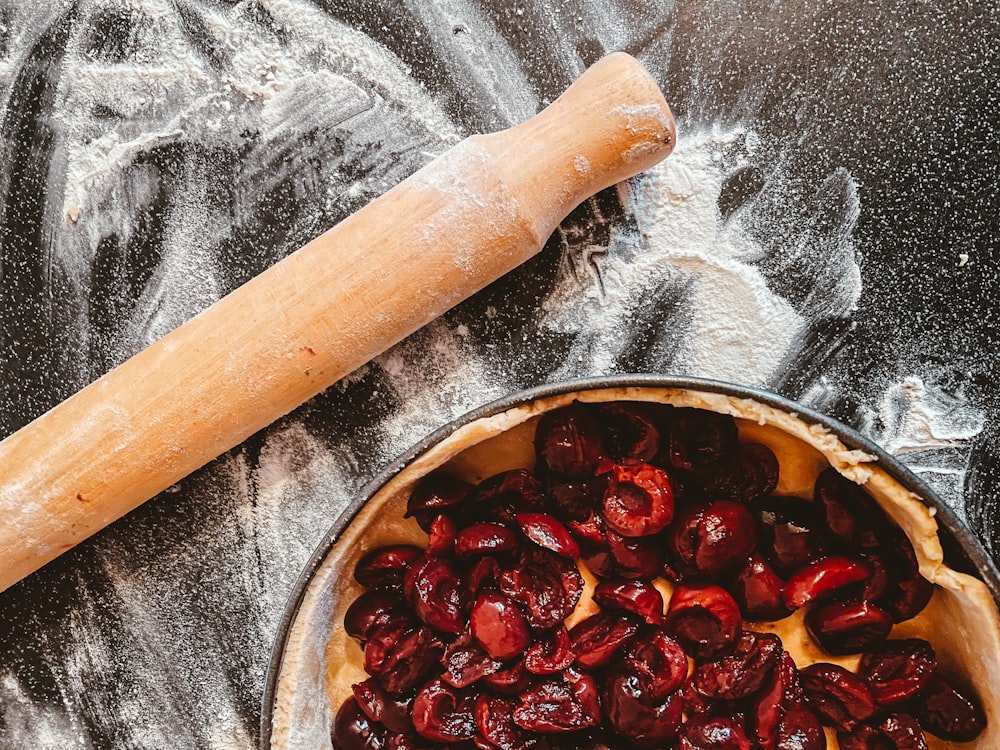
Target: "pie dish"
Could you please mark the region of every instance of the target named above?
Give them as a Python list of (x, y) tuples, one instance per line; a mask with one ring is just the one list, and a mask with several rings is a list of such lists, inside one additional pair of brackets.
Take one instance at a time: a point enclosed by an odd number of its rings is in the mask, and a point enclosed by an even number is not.
[[(1000, 748), (1000, 619), (996, 606), (1000, 577), (988, 556), (948, 509), (922, 483), (878, 447), (834, 421), (772, 394), (718, 382), (648, 376), (633, 376), (558, 384), (518, 394), (481, 408), (438, 430), (389, 467), (339, 518), (305, 570), (287, 607), (271, 662), (263, 709), (261, 748), (331, 748), (331, 728), (337, 708), (351, 693), (351, 685), (365, 680), (362, 651), (343, 629), (344, 611), (364, 589), (351, 576), (364, 553), (390, 543), (426, 544), (427, 537), (414, 520), (404, 518), (410, 492), (427, 473), (444, 468), (450, 474), (474, 483), (507, 469), (531, 468), (534, 461), (533, 430), (542, 414), (576, 402), (644, 401), (701, 409), (735, 417), (742, 438), (769, 446), (782, 467), (775, 495), (810, 496), (816, 476), (830, 467), (867, 490), (912, 543), (923, 577), (935, 584), (935, 594), (922, 614), (893, 628), (892, 638), (922, 637), (934, 644), (941, 665), (964, 676), (982, 700), (987, 726), (971, 747)], [(836, 661), (818, 650), (794, 616), (779, 622), (775, 630), (800, 667), (816, 661)], [(929, 738), (932, 749), (971, 746)]]

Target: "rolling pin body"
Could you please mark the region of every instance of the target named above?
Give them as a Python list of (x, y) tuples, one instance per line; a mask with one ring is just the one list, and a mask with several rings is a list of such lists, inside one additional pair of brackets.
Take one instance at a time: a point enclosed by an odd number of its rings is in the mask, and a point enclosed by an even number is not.
[(350, 217), (0, 443), (0, 590), (4, 589), (285, 414), (536, 253), (566, 214), (589, 195), (655, 164), (671, 151), (675, 136), (670, 111), (655, 83), (636, 61), (620, 52), (597, 63), (545, 110), (523, 124), (495, 134), (470, 137)]

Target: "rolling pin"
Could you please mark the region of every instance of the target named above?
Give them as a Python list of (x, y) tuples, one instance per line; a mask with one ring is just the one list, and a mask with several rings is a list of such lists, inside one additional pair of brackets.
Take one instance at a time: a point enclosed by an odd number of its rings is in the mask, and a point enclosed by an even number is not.
[(676, 136), (670, 110), (655, 82), (635, 59), (617, 52), (594, 64), (553, 103), (528, 121), (498, 133), (468, 137), (380, 197), (0, 443), (0, 586), (3, 590), (301, 404), (538, 252), (563, 218), (588, 196), (654, 165), (670, 153)]

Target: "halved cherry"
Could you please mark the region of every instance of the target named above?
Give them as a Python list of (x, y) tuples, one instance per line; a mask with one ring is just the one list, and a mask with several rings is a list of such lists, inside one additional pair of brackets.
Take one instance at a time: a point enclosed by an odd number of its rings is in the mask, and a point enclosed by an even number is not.
[(924, 639), (910, 639), (888, 640), (862, 656), (857, 672), (867, 679), (877, 703), (886, 706), (894, 706), (912, 698), (926, 687), (937, 666), (936, 655), (930, 643)]
[(461, 529), (457, 534), (454, 547), (456, 556), (460, 559), (474, 559), (483, 555), (498, 555), (518, 549), (519, 545), (516, 533), (503, 524), (494, 522), (481, 522)]
[(739, 573), (729, 588), (746, 619), (753, 621), (772, 621), (782, 619), (791, 612), (784, 600), (783, 593), (785, 582), (762, 556), (755, 552), (751, 556), (747, 564)]
[(528, 648), (524, 656), (524, 665), (529, 673), (541, 675), (548, 675), (560, 673), (574, 663), (575, 657), (573, 642), (564, 626), (559, 626), (539, 635), (534, 642)]
[(606, 665), (620, 653), (622, 649), (639, 630), (639, 623), (632, 616), (625, 613), (601, 611), (577, 623), (569, 632), (577, 664), (583, 669), (592, 670)]
[(593, 474), (597, 464), (603, 454), (602, 432), (592, 407), (580, 404), (575, 404), (542, 414), (536, 429), (535, 438), (535, 449), (541, 465), (558, 474), (569, 477), (582, 478)]
[(355, 566), (354, 575), (355, 580), (366, 588), (402, 591), (404, 578), (407, 570), (424, 554), (422, 549), (416, 546), (405, 544), (395, 544), (377, 548), (363, 555)]
[(931, 678), (923, 691), (912, 703), (912, 709), (924, 730), (940, 738), (956, 742), (970, 742), (980, 735), (986, 724), (986, 717), (982, 706), (977, 696), (970, 691), (964, 690), (937, 671)]
[(464, 629), (467, 618), (468, 608), (471, 601), (457, 574), (449, 562), (441, 558), (426, 557), (419, 561), (407, 572), (404, 587), (416, 613), (420, 619), (438, 631), (457, 634)]
[(507, 660), (524, 653), (531, 641), (529, 626), (523, 611), (515, 602), (500, 592), (487, 590), (480, 593), (471, 611), (470, 620), (471, 634), (492, 658), (500, 660)]
[(514, 722), (522, 728), (531, 731), (547, 733), (561, 733), (572, 732), (598, 726), (600, 722), (600, 707), (596, 699), (597, 689), (593, 679), (583, 673), (568, 670), (561, 676), (542, 680), (520, 694), (513, 712)]
[(698, 660), (690, 677), (692, 685), (697, 691), (708, 698), (724, 700), (740, 700), (751, 697), (761, 690), (774, 671), (784, 652), (780, 639), (777, 635), (744, 631), (732, 653), (712, 660)]
[(648, 463), (653, 461), (660, 449), (660, 433), (655, 420), (649, 412), (650, 405), (633, 402), (613, 402), (599, 405), (598, 411), (604, 431), (607, 450), (612, 460), (618, 463)]
[(760, 530), (758, 547), (780, 575), (786, 577), (810, 562), (826, 555), (829, 547), (828, 534), (816, 503), (798, 498), (770, 496), (758, 499), (753, 505)]
[(531, 541), (541, 547), (567, 558), (576, 559), (581, 555), (579, 546), (565, 526), (553, 516), (545, 513), (521, 513), (514, 517), (523, 534)]
[(482, 481), (478, 486), (469, 501), (481, 518), (511, 522), (518, 513), (543, 510), (547, 502), (543, 486), (533, 473), (524, 469), (515, 469), (501, 472)]
[(410, 717), (410, 699), (395, 697), (388, 694), (377, 678), (373, 677), (352, 686), (352, 692), (360, 708), (372, 721), (376, 721), (384, 725), (390, 732), (401, 733), (408, 733), (413, 731), (413, 726)]
[(827, 527), (836, 539), (845, 545), (870, 549), (878, 547), (885, 528), (889, 525), (884, 513), (872, 497), (858, 485), (840, 474), (835, 469), (831, 468), (822, 472), (815, 483), (815, 501), (823, 511)]
[(525, 668), (523, 660), (514, 662), (510, 665), (492, 674), (486, 675), (482, 680), (482, 684), (499, 695), (510, 696), (517, 696), (531, 684), (533, 677)]
[(427, 475), (416, 486), (408, 499), (405, 517), (414, 517), (424, 531), (429, 531), (431, 521), (445, 510), (452, 511), (466, 500), (474, 489), (471, 484), (443, 473), (438, 472)]
[(439, 663), (445, 668), (440, 678), (455, 688), (466, 688), (486, 676), (494, 673), (502, 669), (502, 664), (484, 650), (472, 635), (467, 630), (447, 645)]
[(654, 534), (665, 528), (674, 517), (674, 495), (669, 475), (661, 468), (648, 464), (614, 464), (610, 470), (601, 506), (601, 513), (608, 528), (626, 537), (639, 537)]
[(806, 700), (814, 711), (819, 715), (823, 723), (844, 732), (850, 732), (860, 724), (872, 718), (877, 710), (876, 704), (866, 681), (856, 674), (839, 665), (819, 662), (808, 666), (800, 670), (799, 676)]
[(668, 695), (664, 701), (655, 704), (645, 690), (642, 678), (637, 674), (630, 672), (625, 665), (614, 670), (603, 680), (601, 702), (603, 712), (611, 726), (616, 732), (640, 747), (660, 747), (672, 740), (681, 726), (683, 707), (681, 698), (676, 692)]
[(735, 453), (738, 445), (738, 430), (734, 419), (730, 416), (693, 408), (677, 408), (672, 411), (666, 448), (666, 461), (669, 466), (691, 472), (700, 472), (719, 464), (722, 460)]
[[(801, 688), (798, 682), (798, 670), (790, 654), (785, 651), (758, 693), (752, 700), (748, 713), (748, 726), (752, 729), (753, 737), (763, 748), (776, 748), (779, 736), (779, 730), (782, 720), (790, 709), (801, 702)], [(819, 727), (819, 721), (814, 719), (815, 725)]]
[(474, 711), (475, 699), (470, 693), (453, 688), (438, 678), (429, 682), (420, 689), (414, 698), (412, 706), (412, 718), (415, 730), (420, 736), (432, 741), (447, 744), (470, 740), (475, 736), (476, 730)]
[[(665, 558), (665, 551), (661, 536), (625, 537), (608, 528), (605, 533), (607, 552), (611, 558), (604, 577), (616, 577), (649, 581), (661, 574)], [(594, 555), (588, 555), (586, 559), (591, 560)], [(603, 575), (596, 570), (594, 574)]]
[(701, 714), (690, 717), (679, 729), (679, 750), (750, 750), (752, 744), (746, 733), (741, 715), (723, 715)]
[(688, 659), (682, 647), (660, 627), (646, 631), (633, 642), (627, 661), (634, 661), (637, 666), (633, 669), (637, 673), (644, 673), (646, 688), (653, 701), (657, 703), (666, 699), (669, 694), (680, 688), (685, 681), (688, 671)]
[(384, 747), (387, 731), (383, 725), (367, 716), (353, 697), (349, 697), (342, 703), (335, 716), (331, 733), (331, 739), (338, 750), (380, 750)]
[(757, 540), (755, 523), (749, 509), (743, 504), (727, 500), (719, 500), (705, 505), (691, 506), (683, 511), (668, 533), (675, 561), (682, 575), (704, 577), (717, 580), (743, 567), (756, 545)]
[(530, 748), (529, 740), (524, 731), (514, 723), (511, 714), (515, 705), (514, 701), (483, 693), (477, 697), (474, 709), (475, 722), (479, 733), (489, 744), (489, 748)]
[(873, 572), (871, 564), (861, 557), (850, 557), (838, 555), (832, 555), (813, 561), (790, 576), (787, 581), (782, 594), (786, 604), (791, 609), (797, 609), (812, 602), (819, 601), (841, 594), (853, 587), (857, 587), (871, 576)]
[(775, 750), (826, 750), (827, 746), (825, 734), (820, 721), (816, 714), (803, 703), (797, 703), (788, 708), (779, 724)]
[(519, 566), (501, 572), (499, 584), (501, 591), (520, 605), (530, 625), (535, 628), (546, 629), (562, 623), (573, 611), (583, 592), (583, 578), (575, 564), (569, 560), (546, 550), (539, 549), (523, 555)]
[(916, 719), (906, 714), (893, 713), (859, 726), (851, 732), (837, 732), (837, 738), (840, 750), (883, 750), (888, 747), (897, 750), (927, 750), (928, 747), (924, 733)]
[(661, 624), (665, 617), (664, 609), (665, 605), (662, 595), (658, 589), (649, 582), (637, 580), (619, 580), (603, 581), (597, 585), (593, 593), (593, 597), (597, 604), (605, 608), (627, 610), (640, 616), (649, 624)]
[(742, 631), (742, 621), (738, 605), (729, 593), (719, 586), (703, 584), (682, 584), (677, 586), (669, 602), (665, 625), (666, 631), (678, 640), (688, 654), (695, 657), (710, 658), (724, 654), (734, 647)]
[(872, 649), (885, 640), (893, 624), (890, 616), (876, 605), (863, 600), (856, 602), (831, 602), (814, 606), (806, 615), (805, 622), (808, 631), (817, 643), (832, 655), (845, 655), (861, 653)]
[(398, 695), (413, 689), (427, 678), (435, 668), (444, 650), (442, 643), (429, 628), (402, 621), (390, 621), (372, 632), (364, 647), (365, 670), (370, 674), (379, 678), (384, 688), (391, 694)]
[(755, 443), (741, 443), (732, 458), (698, 477), (702, 488), (709, 497), (731, 500), (748, 504), (757, 498), (770, 494), (777, 486), (779, 475), (779, 466), (777, 458), (766, 445)]
[(458, 529), (454, 521), (448, 515), (441, 513), (431, 522), (426, 550), (427, 556), (450, 558), (455, 554), (455, 546)]
[(354, 600), (348, 607), (345, 613), (344, 622), (345, 631), (352, 637), (362, 641), (366, 640), (374, 629), (388, 621), (393, 616), (411, 612), (409, 607), (400, 594), (394, 591), (384, 590), (371, 590), (363, 593)]

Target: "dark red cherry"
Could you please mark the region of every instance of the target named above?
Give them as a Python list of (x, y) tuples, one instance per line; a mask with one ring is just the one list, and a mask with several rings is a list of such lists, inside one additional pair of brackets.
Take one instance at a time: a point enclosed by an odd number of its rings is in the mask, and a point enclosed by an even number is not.
[(740, 572), (729, 587), (745, 618), (752, 621), (772, 621), (781, 619), (791, 613), (784, 600), (783, 593), (785, 582), (762, 556), (755, 552), (751, 556), (747, 564)]
[(750, 750), (752, 746), (739, 716), (714, 716), (710, 714), (699, 714), (691, 717), (679, 730), (679, 750)]
[(547, 503), (544, 488), (534, 474), (524, 469), (516, 469), (502, 472), (484, 480), (478, 486), (469, 501), (478, 515), (482, 518), (512, 523), (517, 513), (542, 511)]
[(616, 732), (642, 748), (661, 747), (673, 739), (681, 725), (683, 709), (682, 700), (676, 692), (669, 694), (663, 702), (654, 703), (644, 689), (643, 681), (640, 676), (621, 668), (613, 671), (602, 683), (601, 706), (609, 724)]
[(864, 558), (831, 555), (811, 562), (791, 575), (787, 580), (783, 593), (786, 605), (791, 609), (796, 609), (812, 602), (824, 600), (854, 589), (860, 589), (859, 585), (868, 579), (873, 574), (873, 568)]
[(665, 604), (661, 592), (651, 583), (645, 580), (604, 580), (596, 586), (593, 596), (598, 605), (607, 609), (620, 609), (632, 612), (640, 616), (649, 624), (663, 624)]
[(749, 509), (743, 504), (727, 500), (719, 500), (706, 505), (694, 506), (685, 510), (668, 532), (677, 565), (682, 574), (718, 580), (730, 573), (742, 569), (756, 545), (756, 526)]
[(406, 615), (410, 611), (407, 604), (400, 594), (394, 591), (382, 590), (371, 590), (363, 593), (350, 604), (345, 613), (344, 620), (345, 631), (352, 637), (362, 641), (366, 640), (375, 628), (385, 623), (392, 617), (396, 615)]
[(475, 722), (479, 733), (487, 742), (490, 750), (494, 748), (514, 750), (526, 750), (532, 746), (526, 733), (513, 722), (512, 713), (515, 705), (514, 701), (483, 693), (477, 697), (474, 709)]
[(927, 750), (928, 747), (924, 733), (916, 719), (906, 714), (892, 713), (866, 724), (861, 725), (851, 732), (837, 732), (837, 739), (841, 750)]
[[(776, 665), (758, 693), (754, 696), (748, 711), (748, 725), (752, 730), (752, 738), (764, 748), (773, 748), (777, 746), (781, 721), (792, 707), (801, 702), (801, 690), (798, 680), (798, 670), (792, 658), (787, 652), (783, 652)], [(813, 722), (819, 727), (818, 719)]]
[(565, 627), (559, 626), (539, 635), (524, 654), (524, 665), (529, 673), (541, 675), (547, 675), (560, 673), (575, 662), (575, 654), (571, 638)]
[(596, 575), (650, 581), (661, 574), (665, 559), (664, 543), (660, 536), (633, 537), (624, 537), (608, 528), (605, 533), (606, 549), (610, 559), (602, 569), (596, 569), (589, 564), (593, 559), (593, 555), (588, 555), (585, 559)]
[(712, 660), (698, 660), (690, 678), (694, 689), (708, 698), (723, 700), (739, 700), (750, 697), (759, 692), (772, 674), (784, 651), (779, 637), (773, 634), (755, 633), (744, 631), (732, 653)]
[(535, 436), (535, 447), (540, 463), (551, 471), (569, 477), (581, 478), (592, 475), (603, 453), (601, 429), (592, 409), (579, 403), (544, 413), (538, 423)]
[(502, 664), (485, 651), (469, 632), (465, 632), (447, 645), (439, 663), (445, 668), (440, 678), (453, 687), (464, 689), (488, 675), (493, 674), (502, 668)]
[(355, 567), (354, 576), (356, 581), (367, 588), (402, 591), (405, 573), (423, 554), (423, 550), (413, 545), (397, 544), (377, 548), (363, 555)]
[(826, 750), (827, 746), (826, 737), (819, 719), (811, 709), (802, 703), (797, 703), (789, 707), (779, 723), (775, 750)]
[(770, 496), (761, 498), (754, 502), (755, 514), (759, 523), (759, 549), (781, 576), (786, 577), (810, 562), (826, 555), (829, 547), (828, 536), (820, 513), (815, 503), (794, 497), (778, 497)]
[(337, 712), (331, 732), (331, 738), (334, 746), (340, 750), (382, 750), (385, 746), (386, 729), (381, 723), (373, 721), (364, 713), (354, 698), (346, 699)]
[(362, 711), (373, 721), (381, 723), (391, 732), (398, 733), (412, 733), (413, 727), (410, 718), (410, 701), (406, 698), (393, 697), (385, 690), (377, 678), (373, 677), (352, 686), (352, 691), (357, 702)]
[(546, 733), (559, 733), (572, 732), (598, 726), (600, 722), (600, 708), (597, 696), (597, 686), (593, 679), (584, 673), (578, 673), (568, 669), (562, 676), (545, 679), (528, 688), (519, 696), (513, 714), (514, 722), (522, 728), (530, 731)]
[(416, 731), (420, 736), (433, 742), (449, 744), (471, 739), (475, 736), (476, 730), (474, 711), (475, 699), (467, 692), (458, 690), (437, 679), (429, 682), (420, 689), (414, 698), (412, 706), (412, 720)]
[(457, 574), (449, 562), (441, 558), (426, 557), (413, 565), (407, 574), (404, 587), (416, 613), (421, 620), (436, 630), (447, 633), (460, 633), (464, 628), (467, 621), (468, 609), (471, 601)]
[(540, 549), (522, 556), (520, 566), (501, 572), (499, 584), (501, 591), (520, 606), (531, 626), (535, 628), (546, 629), (562, 623), (573, 611), (583, 592), (583, 580), (578, 568), (572, 561), (548, 551)]
[(883, 530), (889, 525), (884, 513), (872, 497), (860, 487), (831, 468), (821, 473), (815, 484), (815, 501), (823, 513), (827, 528), (840, 543), (847, 546), (871, 549), (879, 546)]
[(867, 721), (875, 715), (877, 708), (873, 697), (866, 681), (856, 674), (838, 665), (823, 662), (810, 665), (799, 671), (800, 680), (806, 699), (811, 707), (820, 717), (823, 723), (844, 732), (850, 732), (860, 724)]
[(416, 486), (408, 499), (406, 517), (414, 517), (424, 531), (430, 531), (430, 524), (440, 513), (453, 510), (467, 499), (473, 490), (473, 486), (466, 482), (442, 473), (432, 473), (423, 478)]
[(832, 655), (845, 655), (862, 653), (873, 649), (886, 638), (892, 626), (892, 620), (885, 611), (867, 601), (858, 602), (832, 602), (815, 605), (806, 615), (805, 622), (808, 632), (819, 645)]
[(575, 624), (569, 633), (577, 663), (582, 669), (591, 670), (603, 667), (620, 654), (622, 649), (639, 630), (639, 622), (632, 616), (622, 612), (601, 611)]
[(937, 671), (928, 682), (923, 692), (911, 704), (914, 713), (924, 730), (940, 738), (956, 742), (970, 742), (980, 735), (986, 724), (986, 717), (978, 697), (971, 691), (964, 690)]
[(474, 559), (484, 555), (499, 555), (519, 549), (519, 543), (516, 533), (503, 524), (492, 522), (483, 522), (462, 528), (457, 534), (455, 541), (455, 556), (461, 559)]
[(643, 676), (645, 687), (653, 702), (658, 703), (666, 699), (669, 694), (679, 689), (685, 681), (688, 671), (688, 659), (682, 647), (661, 628), (647, 630), (633, 641), (627, 662), (634, 662), (633, 671)]
[(567, 558), (576, 559), (581, 555), (579, 546), (565, 526), (553, 516), (545, 513), (522, 513), (517, 515), (515, 519), (523, 534), (532, 542), (541, 547)]
[(614, 464), (608, 474), (601, 509), (601, 514), (608, 528), (625, 537), (640, 537), (655, 534), (665, 528), (674, 517), (674, 495), (669, 476), (663, 469), (649, 464)]
[(472, 634), (475, 639), (492, 658), (500, 660), (507, 660), (523, 654), (531, 641), (529, 626), (523, 611), (514, 601), (500, 592), (487, 590), (480, 593), (471, 611), (470, 624)]
[(721, 463), (699, 477), (702, 488), (709, 497), (724, 499), (745, 503), (749, 503), (757, 498), (770, 494), (777, 486), (779, 475), (779, 466), (777, 458), (767, 446), (755, 443), (741, 443), (732, 458)]
[(676, 588), (669, 602), (665, 625), (666, 631), (678, 640), (688, 654), (695, 657), (712, 658), (730, 651), (735, 645), (742, 631), (742, 620), (738, 605), (729, 593), (719, 586), (700, 584), (680, 584)]
[(627, 464), (636, 463), (651, 463), (660, 450), (660, 433), (654, 417), (650, 412), (650, 405), (636, 402), (613, 402), (602, 404), (597, 409), (604, 432), (607, 451), (614, 462)]
[(426, 550), (427, 556), (436, 557), (451, 558), (455, 552), (455, 546), (458, 529), (456, 523), (448, 515), (441, 513), (431, 522)]
[(364, 648), (364, 664), (366, 672), (379, 678), (382, 685), (390, 694), (399, 695), (413, 689), (427, 678), (436, 668), (444, 649), (442, 643), (429, 628), (398, 620), (392, 620), (373, 631)]
[(725, 458), (734, 454), (738, 446), (738, 430), (734, 419), (729, 416), (692, 408), (678, 408), (673, 411), (669, 428), (666, 459), (670, 467), (692, 472), (701, 472), (718, 464)]
[(923, 639), (909, 639), (887, 640), (873, 650), (863, 655), (857, 671), (863, 677), (867, 679), (877, 703), (886, 706), (894, 706), (912, 698), (925, 688), (937, 666), (936, 655), (930, 643)]
[(483, 685), (501, 696), (517, 696), (531, 684), (533, 677), (525, 668), (523, 660), (514, 662), (509, 666), (483, 678)]

